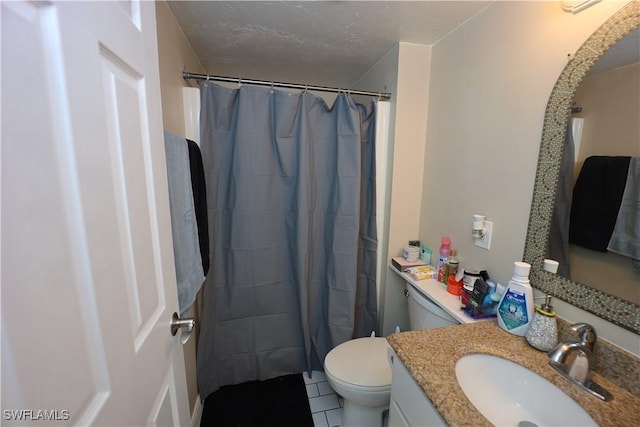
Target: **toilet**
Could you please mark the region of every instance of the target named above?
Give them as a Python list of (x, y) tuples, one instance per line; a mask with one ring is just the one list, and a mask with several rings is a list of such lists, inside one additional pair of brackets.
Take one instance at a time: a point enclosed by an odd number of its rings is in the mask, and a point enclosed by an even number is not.
[[(388, 344), (386, 338), (376, 337), (354, 339), (338, 345), (327, 354), (324, 363), (325, 374), (330, 385), (344, 400), (342, 423), (343, 427), (382, 427), (383, 413), (389, 409), (392, 376), (387, 354)], [(407, 282), (409, 318), (411, 330), (425, 329), (458, 324), (456, 320)]]
[(387, 349), (390, 347), (385, 337), (365, 337), (351, 340), (337, 346), (327, 354), (324, 365), (325, 373), (327, 380), (336, 393), (344, 398), (342, 421), (342, 426), (381, 426), (383, 414), (389, 407), (391, 388), (391, 370), (387, 357)]

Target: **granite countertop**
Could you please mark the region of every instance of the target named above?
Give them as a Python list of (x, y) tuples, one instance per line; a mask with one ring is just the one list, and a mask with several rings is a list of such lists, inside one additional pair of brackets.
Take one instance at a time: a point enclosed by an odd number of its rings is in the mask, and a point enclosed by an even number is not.
[(491, 426), (490, 422), (483, 417), (465, 396), (456, 379), (455, 372), (455, 364), (460, 357), (470, 354), (481, 353), (493, 355), (513, 361), (536, 373), (555, 385), (585, 409), (600, 426), (637, 426), (640, 413), (640, 399), (597, 373), (593, 371), (592, 379), (614, 395), (613, 401), (605, 402), (592, 396), (560, 375), (548, 365), (548, 358), (545, 352), (538, 351), (529, 346), (525, 339), (508, 333), (497, 326), (496, 321), (484, 322), (392, 334), (388, 338), (389, 343), (447, 424), (453, 426)]

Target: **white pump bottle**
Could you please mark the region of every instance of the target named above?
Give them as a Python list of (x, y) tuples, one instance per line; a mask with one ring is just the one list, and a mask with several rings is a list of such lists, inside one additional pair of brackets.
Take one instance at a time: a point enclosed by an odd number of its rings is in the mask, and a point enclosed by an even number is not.
[(507, 288), (498, 305), (497, 316), (497, 323), (503, 329), (512, 334), (524, 337), (534, 316), (534, 304), (533, 293), (528, 276), (530, 271), (531, 265), (524, 262), (515, 262), (513, 277), (507, 284)]

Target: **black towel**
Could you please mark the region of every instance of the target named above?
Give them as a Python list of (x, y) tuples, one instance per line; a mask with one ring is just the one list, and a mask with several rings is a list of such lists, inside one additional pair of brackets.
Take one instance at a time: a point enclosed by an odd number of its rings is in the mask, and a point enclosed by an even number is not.
[(573, 190), (573, 196), (570, 219), (569, 241), (585, 248), (607, 253), (607, 246), (614, 229), (627, 178), (630, 156), (591, 156), (585, 160)]
[(194, 141), (187, 139), (189, 157), (193, 198), (194, 198), (194, 205), (202, 263), (204, 275), (206, 276), (209, 269), (209, 247), (208, 228), (207, 211), (206, 188), (205, 177), (202, 158), (200, 150), (198, 146)]

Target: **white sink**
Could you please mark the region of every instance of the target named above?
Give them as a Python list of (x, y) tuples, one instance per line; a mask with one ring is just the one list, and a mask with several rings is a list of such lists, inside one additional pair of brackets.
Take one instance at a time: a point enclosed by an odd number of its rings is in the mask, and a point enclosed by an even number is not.
[(456, 377), (465, 395), (482, 415), (493, 424), (497, 426), (519, 426), (523, 427), (544, 426), (598, 426), (582, 407), (554, 385), (535, 373), (509, 360), (486, 354), (472, 354), (459, 359), (455, 367)]

